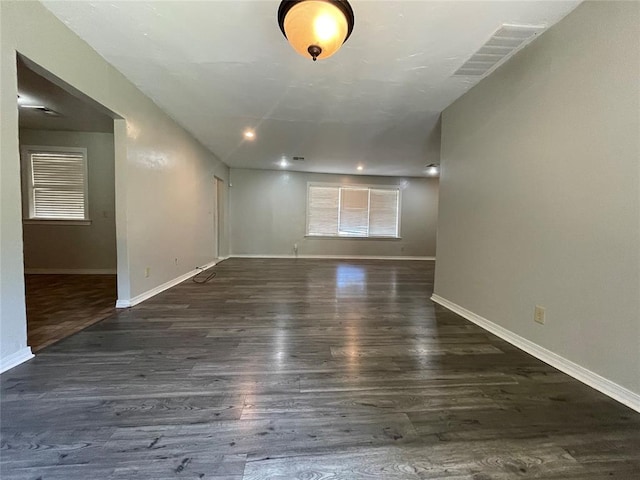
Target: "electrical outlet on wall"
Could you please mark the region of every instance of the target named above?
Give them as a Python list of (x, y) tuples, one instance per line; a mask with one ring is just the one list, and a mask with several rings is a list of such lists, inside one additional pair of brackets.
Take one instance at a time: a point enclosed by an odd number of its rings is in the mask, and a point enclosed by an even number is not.
[(541, 306), (537, 305), (535, 306), (534, 315), (534, 321), (540, 324), (544, 325), (546, 320), (545, 315), (545, 308)]

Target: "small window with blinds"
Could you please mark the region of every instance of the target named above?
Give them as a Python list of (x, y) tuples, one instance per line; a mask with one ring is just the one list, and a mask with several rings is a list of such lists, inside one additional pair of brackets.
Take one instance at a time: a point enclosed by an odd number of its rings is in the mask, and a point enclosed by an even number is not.
[(88, 220), (88, 209), (87, 160), (86, 149), (76, 148), (30, 147), (23, 147), (23, 160), (25, 168), (25, 193), (27, 194), (28, 220), (51, 220), (84, 221)]
[(347, 186), (323, 184), (308, 184), (307, 211), (307, 236), (318, 236), (366, 238), (376, 237), (399, 238), (400, 189), (392, 186), (387, 187)]

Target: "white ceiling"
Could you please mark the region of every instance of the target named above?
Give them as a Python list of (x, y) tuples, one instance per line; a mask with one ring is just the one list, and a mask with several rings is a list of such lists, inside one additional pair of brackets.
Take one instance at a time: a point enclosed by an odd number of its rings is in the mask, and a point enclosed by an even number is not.
[(58, 116), (51, 116), (38, 110), (23, 108), (19, 108), (19, 128), (53, 130), (113, 133), (113, 119), (102, 113), (84, 101), (72, 95), (63, 89), (33, 71), (19, 58), (17, 63), (18, 93), (21, 97), (19, 103), (44, 106), (56, 112)]
[[(356, 164), (364, 164), (363, 174), (424, 176), (424, 165), (439, 162), (438, 114), (478, 80), (451, 76), (502, 24), (525, 24), (551, 26), (576, 7), (579, 1), (376, 1), (350, 0), (356, 17), (353, 34), (340, 51), (330, 59), (314, 62), (295, 53), (280, 32), (277, 22), (278, 0), (232, 1), (71, 2), (46, 0), (43, 4), (227, 164), (234, 167), (275, 169), (282, 156), (304, 156), (307, 160), (293, 164), (295, 170), (334, 173), (355, 173)], [(242, 135), (245, 128), (255, 128), (256, 140), (247, 142)]]

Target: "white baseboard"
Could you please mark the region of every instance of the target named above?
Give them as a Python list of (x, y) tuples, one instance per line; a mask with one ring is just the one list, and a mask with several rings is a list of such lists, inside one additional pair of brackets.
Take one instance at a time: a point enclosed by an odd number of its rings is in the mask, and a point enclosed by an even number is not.
[(116, 302), (116, 308), (119, 309), (132, 307), (166, 290), (194, 276), (202, 271), (207, 269), (221, 262), (225, 258), (219, 258), (199, 268), (193, 270), (145, 292), (130, 299), (118, 299)]
[(640, 395), (617, 384), (539, 345), (524, 338), (497, 324), (433, 293), (431, 298), (434, 302), (439, 304), (526, 352), (591, 387), (635, 410), (640, 412)]
[(113, 275), (117, 273), (117, 269), (74, 269), (42, 268), (25, 268), (24, 273), (27, 274), (58, 274), (81, 275), (79, 274), (88, 275), (86, 274), (95, 275)]
[(31, 352), (31, 348), (27, 346), (16, 352), (5, 357), (0, 360), (0, 373), (6, 372), (8, 370), (34, 357), (33, 353)]
[(436, 257), (428, 256), (380, 256), (358, 255), (310, 255), (278, 254), (274, 255), (262, 254), (230, 254), (228, 258), (260, 258), (267, 259), (271, 258), (278, 259), (334, 259), (357, 260), (409, 260), (430, 261), (434, 261)]

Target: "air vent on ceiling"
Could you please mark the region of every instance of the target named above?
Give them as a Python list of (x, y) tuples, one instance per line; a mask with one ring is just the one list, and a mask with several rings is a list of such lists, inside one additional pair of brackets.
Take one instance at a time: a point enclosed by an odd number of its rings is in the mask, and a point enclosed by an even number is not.
[(61, 115), (57, 112), (47, 107), (38, 105), (20, 105), (20, 107), (26, 110), (38, 111), (44, 114), (52, 116), (59, 116)]
[(46, 107), (42, 108), (44, 109), (39, 109), (41, 112), (47, 115), (54, 116), (59, 116), (61, 115), (57, 112)]
[(507, 25), (505, 24), (493, 34), (491, 38), (470, 58), (454, 73), (454, 76), (461, 76), (480, 77), (489, 73), (494, 70), (526, 45), (536, 38), (545, 28), (544, 26), (520, 25)]
[(301, 156), (293, 156), (292, 159), (294, 161), (304, 161), (305, 159), (305, 157)]

